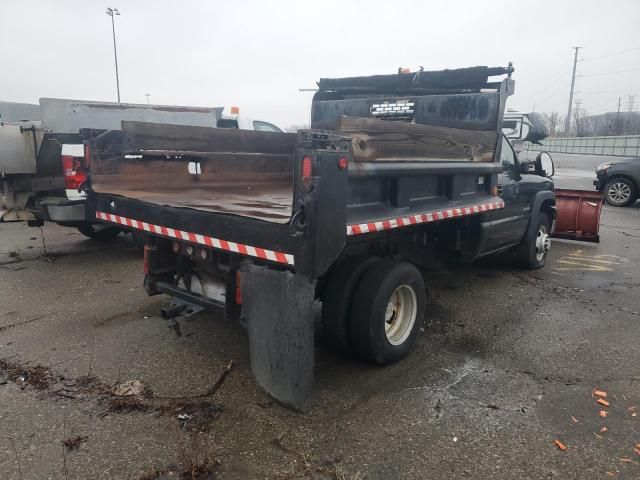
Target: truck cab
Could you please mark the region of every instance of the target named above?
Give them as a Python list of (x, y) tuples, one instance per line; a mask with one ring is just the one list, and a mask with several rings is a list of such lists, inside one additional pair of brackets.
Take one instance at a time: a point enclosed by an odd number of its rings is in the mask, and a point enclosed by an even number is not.
[[(549, 154), (540, 154), (534, 163), (520, 160), (507, 136), (503, 134), (501, 140), (499, 159), (504, 170), (498, 175), (497, 193), (504, 200), (504, 209), (489, 212), (487, 216), (490, 222), (490, 232), (487, 243), (480, 255), (483, 256), (520, 246), (518, 253), (522, 264), (536, 268), (543, 267), (550, 247), (550, 238), (556, 216), (552, 177), (554, 173), (553, 163)], [(528, 249), (521, 245), (533, 243), (533, 251), (530, 244)]]

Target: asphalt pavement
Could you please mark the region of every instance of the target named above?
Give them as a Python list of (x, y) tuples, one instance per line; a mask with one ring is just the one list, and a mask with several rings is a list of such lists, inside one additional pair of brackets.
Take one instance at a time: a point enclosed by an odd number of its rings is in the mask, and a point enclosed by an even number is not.
[[(15, 223), (0, 223), (0, 476), (3, 480), (176, 478), (187, 469), (215, 472), (202, 478), (239, 479), (484, 479), (563, 479), (640, 478), (640, 454), (633, 449), (640, 441), (640, 345), (640, 207), (603, 209), (600, 245), (554, 240), (547, 266), (539, 271), (521, 271), (499, 257), (451, 270), (425, 273), (429, 299), (427, 313), (414, 351), (402, 362), (383, 369), (335, 354), (318, 343), (316, 359), (316, 397), (310, 413), (294, 413), (273, 402), (254, 382), (250, 372), (247, 339), (243, 327), (206, 313), (182, 324), (181, 338), (158, 315), (166, 296), (147, 297), (142, 287), (142, 257), (125, 236), (110, 245), (86, 239), (72, 229), (49, 225), (39, 229)], [(593, 165), (577, 169), (554, 156), (558, 169), (557, 185), (563, 188), (581, 188), (583, 177), (570, 177), (570, 171), (593, 171)], [(144, 395), (113, 401), (112, 385), (137, 379), (145, 385)], [(208, 394), (221, 377), (225, 379), (213, 395)], [(607, 393), (600, 405), (595, 390)]]

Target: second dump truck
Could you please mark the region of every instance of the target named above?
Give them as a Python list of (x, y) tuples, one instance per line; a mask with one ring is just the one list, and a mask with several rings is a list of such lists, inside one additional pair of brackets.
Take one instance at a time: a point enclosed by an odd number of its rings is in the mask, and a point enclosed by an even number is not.
[(150, 233), (150, 241), (145, 250), (145, 287), (150, 294), (166, 293), (173, 299), (162, 314), (172, 321), (205, 308), (224, 312), (225, 317), (245, 321), (249, 339), (252, 370), (259, 384), (278, 400), (300, 410), (310, 405), (314, 363), (314, 313), (321, 304), (323, 336), (332, 347), (384, 366), (402, 359), (411, 349), (425, 313), (425, 285), (421, 271), (446, 261), (468, 261), (485, 255), (510, 251), (525, 268), (541, 268), (545, 263), (555, 216), (552, 163), (541, 157), (533, 165), (521, 164), (501, 129), (506, 100), (514, 91), (511, 68), (476, 67), (454, 70), (320, 80), (313, 100), (311, 129), (290, 134), (123, 122), (122, 131), (84, 132), (86, 155), (92, 170), (88, 212), (99, 220)]

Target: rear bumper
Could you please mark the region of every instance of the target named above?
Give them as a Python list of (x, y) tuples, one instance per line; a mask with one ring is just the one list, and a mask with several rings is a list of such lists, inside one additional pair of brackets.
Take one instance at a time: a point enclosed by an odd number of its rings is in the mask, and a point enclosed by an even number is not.
[(72, 200), (62, 197), (46, 197), (38, 200), (38, 208), (45, 220), (62, 223), (75, 222), (84, 222), (86, 218), (85, 215), (85, 200)]

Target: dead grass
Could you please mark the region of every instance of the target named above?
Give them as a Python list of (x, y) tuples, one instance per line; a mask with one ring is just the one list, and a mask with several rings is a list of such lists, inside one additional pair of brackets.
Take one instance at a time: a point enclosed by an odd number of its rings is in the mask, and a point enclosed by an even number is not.
[(38, 390), (46, 390), (49, 386), (60, 378), (50, 368), (40, 365), (32, 366), (26, 366), (4, 360), (0, 360), (0, 373), (4, 375), (7, 379), (18, 384), (22, 387), (28, 385)]
[(217, 476), (216, 470), (220, 463), (213, 454), (207, 443), (199, 436), (192, 437), (189, 446), (182, 444), (179, 450), (179, 464), (171, 465), (161, 469), (154, 469), (147, 472), (142, 475), (139, 480), (166, 480), (170, 479), (191, 480), (215, 480)]

